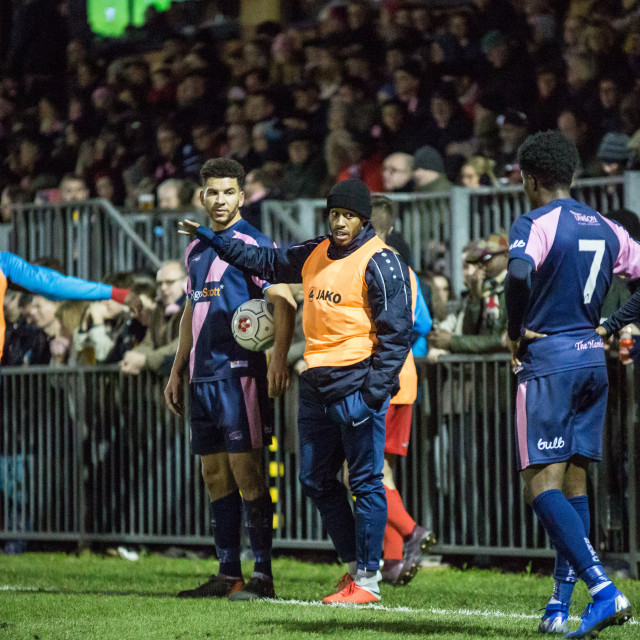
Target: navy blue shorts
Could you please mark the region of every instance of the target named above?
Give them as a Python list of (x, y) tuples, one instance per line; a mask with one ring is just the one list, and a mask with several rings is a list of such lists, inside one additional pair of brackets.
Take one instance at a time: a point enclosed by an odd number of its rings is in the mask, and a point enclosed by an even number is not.
[(565, 461), (578, 454), (594, 460), (600, 460), (602, 456), (602, 435), (608, 397), (608, 378), (606, 366), (560, 372), (522, 382), (518, 386), (516, 405), (516, 439), (518, 466), (521, 470), (533, 465), (543, 465)]
[(191, 438), (191, 447), (193, 454), (206, 455), (224, 452), (241, 453), (271, 445), (273, 430), (273, 418), (272, 403), (268, 396), (268, 387), (266, 379), (251, 377), (238, 377), (209, 382), (198, 382), (190, 384)]

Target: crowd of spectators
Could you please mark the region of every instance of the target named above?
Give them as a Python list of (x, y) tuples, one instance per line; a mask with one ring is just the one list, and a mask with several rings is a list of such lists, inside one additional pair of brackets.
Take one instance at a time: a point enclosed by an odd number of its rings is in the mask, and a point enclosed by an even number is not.
[[(127, 41), (89, 41), (68, 36), (65, 1), (31, 0), (17, 9), (0, 79), (0, 220), (10, 221), (10, 203), (72, 202), (98, 196), (126, 209), (190, 210), (199, 205), (198, 171), (204, 159), (224, 155), (240, 161), (247, 171), (244, 217), (259, 227), (261, 202), (267, 198), (290, 199), (324, 196), (337, 180), (360, 176), (374, 192), (444, 192), (456, 183), (469, 188), (520, 181), (516, 151), (528, 132), (557, 127), (576, 142), (581, 154), (581, 176), (619, 175), (640, 156), (640, 0), (475, 0), (459, 3), (382, 0), (307, 1), (299, 3), (287, 25), (264, 21), (244, 37), (212, 37), (210, 3), (205, 3), (199, 22), (187, 25), (177, 3), (164, 15), (151, 10), (147, 23)], [(122, 362), (124, 373), (135, 373), (152, 362), (156, 371), (163, 365), (161, 355), (126, 354), (126, 347), (140, 344), (150, 321), (139, 323), (147, 307), (132, 310), (126, 327), (122, 311), (99, 304), (55, 308), (37, 297), (26, 314), (28, 295), (10, 298), (16, 317), (30, 317), (29, 332), (48, 324), (34, 351), (18, 348), (17, 362), (44, 363), (48, 358), (81, 363), (89, 352), (97, 361)], [(159, 319), (170, 318), (178, 300), (163, 300), (163, 293), (143, 278), (137, 300), (156, 306)], [(431, 337), (434, 357), (441, 350), (454, 350), (465, 329), (444, 324)], [(44, 15), (57, 27), (55, 47), (31, 36)], [(436, 307), (445, 273), (435, 265), (423, 278), (431, 287)], [(175, 320), (160, 341), (164, 347), (175, 339)], [(181, 292), (173, 264), (168, 266), (177, 296)], [(503, 350), (497, 329), (494, 349)]]
[[(528, 133), (556, 127), (577, 143), (580, 154), (580, 176), (619, 175), (640, 160), (640, 0), (472, 0), (453, 4), (397, 0), (302, 0), (287, 23), (264, 22), (243, 37), (212, 37), (207, 10), (195, 25), (175, 19), (179, 4), (164, 14), (154, 13), (136, 36), (136, 45), (69, 37), (63, 0), (29, 0), (17, 9), (0, 76), (0, 222), (11, 221), (10, 204), (78, 201), (99, 196), (126, 210), (146, 209), (189, 210), (199, 206), (198, 170), (207, 158), (225, 156), (238, 160), (246, 170), (244, 217), (258, 227), (263, 199), (324, 198), (336, 180), (361, 177), (373, 192), (445, 192), (454, 184), (470, 188), (521, 181), (516, 151)], [(8, 333), (2, 365), (119, 363), (122, 373), (134, 376), (146, 369), (165, 376), (175, 351), (187, 277), (180, 262), (167, 262), (152, 279), (134, 273), (107, 275), (105, 282), (131, 290), (127, 308), (114, 302), (56, 303), (21, 292), (7, 291), (4, 307)], [(466, 291), (457, 302), (443, 268), (421, 274), (434, 323), (429, 340), (429, 362), (449, 353), (483, 354), (506, 351), (504, 289), (508, 245), (505, 235), (497, 233), (467, 247), (462, 257)], [(299, 350), (291, 350), (292, 362), (299, 362)]]
[[(145, 369), (162, 376), (168, 376), (177, 347), (179, 323), (184, 306), (187, 277), (183, 264), (177, 261), (168, 261), (161, 266), (154, 279), (147, 274), (130, 272), (109, 274), (103, 279), (105, 283), (131, 290), (124, 305), (113, 300), (92, 302), (80, 301), (53, 301), (41, 296), (13, 289), (7, 291), (2, 304), (6, 323), (5, 347), (1, 362), (2, 366), (61, 364), (75, 365), (118, 364), (122, 373), (128, 375), (138, 375)], [(54, 258), (44, 258), (34, 262), (62, 272), (62, 265)]]
[[(375, 191), (443, 191), (454, 182), (468, 187), (520, 180), (515, 151), (528, 132), (557, 127), (576, 142), (581, 154), (580, 176), (615, 174), (634, 162), (640, 145), (640, 4), (637, 0), (470, 0), (466, 3), (430, 3), (413, 0), (304, 0), (286, 23), (264, 22), (243, 37), (220, 38), (207, 28), (209, 2), (198, 24), (186, 24), (178, 2), (164, 15), (152, 10), (137, 36), (137, 50), (123, 43), (71, 38), (63, 0), (29, 0), (16, 9), (0, 82), (0, 188), (3, 204), (58, 200), (63, 176), (82, 178), (90, 196), (105, 197), (117, 206), (133, 211), (152, 194), (159, 207), (174, 208), (198, 206), (198, 167), (210, 156), (229, 156), (239, 161), (260, 183), (256, 200), (266, 197), (285, 199), (325, 196), (334, 181), (358, 175)], [(50, 28), (36, 32), (45, 15)], [(158, 193), (161, 184), (171, 197)]]

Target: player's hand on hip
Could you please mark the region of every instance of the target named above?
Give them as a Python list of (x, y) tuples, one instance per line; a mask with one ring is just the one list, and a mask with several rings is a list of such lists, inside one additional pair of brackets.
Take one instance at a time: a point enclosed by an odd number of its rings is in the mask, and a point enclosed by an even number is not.
[(511, 360), (512, 370), (515, 372), (516, 369), (521, 366), (521, 362), (518, 357), (518, 353), (520, 349), (521, 340), (519, 339), (514, 341), (509, 339), (508, 342), (509, 349), (511, 353)]
[(197, 228), (200, 226), (198, 222), (195, 222), (185, 218), (183, 221), (178, 221), (178, 233), (184, 235), (192, 236), (195, 235)]
[(523, 341), (530, 341), (539, 338), (547, 337), (547, 334), (540, 333), (527, 329), (526, 328), (521, 338), (515, 341), (509, 340), (508, 341), (509, 348), (511, 352), (511, 363), (514, 370), (522, 365), (518, 355), (521, 345)]
[(166, 403), (170, 411), (174, 414), (180, 416), (184, 415), (184, 406), (183, 402), (184, 398), (183, 380), (181, 376), (171, 376), (164, 391), (164, 395)]
[(608, 337), (608, 333), (604, 326), (600, 325), (595, 329), (595, 330), (598, 335), (599, 335), (603, 338), (607, 338)]
[(268, 395), (272, 398), (278, 397), (284, 393), (288, 388), (290, 383), (290, 376), (288, 364), (285, 362), (280, 363), (272, 359), (269, 365), (267, 374), (268, 388)]
[(533, 340), (539, 338), (547, 337), (547, 334), (544, 334), (540, 333), (527, 329), (526, 329), (523, 336), (523, 339), (527, 341)]

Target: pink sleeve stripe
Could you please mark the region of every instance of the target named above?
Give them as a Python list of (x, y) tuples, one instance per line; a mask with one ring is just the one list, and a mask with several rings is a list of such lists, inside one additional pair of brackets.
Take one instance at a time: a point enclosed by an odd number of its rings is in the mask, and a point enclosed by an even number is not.
[[(258, 246), (256, 239), (249, 235), (234, 231), (234, 238), (237, 238), (243, 241), (247, 244), (255, 246)], [(253, 276), (252, 279), (255, 284), (262, 289), (264, 289), (265, 281), (261, 279), (256, 276)]]
[[(190, 243), (187, 248), (185, 254), (185, 268), (188, 275), (189, 271), (189, 267), (188, 262), (191, 252), (195, 246), (195, 244), (199, 241), (196, 239)], [(187, 294), (191, 294), (192, 288), (190, 276), (188, 276), (186, 291)]]
[(531, 231), (525, 251), (534, 261), (536, 271), (541, 266), (548, 255), (554, 242), (561, 210), (561, 207), (557, 207), (532, 222)]
[(631, 239), (627, 231), (622, 227), (614, 223), (603, 216), (600, 216), (613, 231), (617, 236), (620, 246), (619, 252), (614, 267), (614, 274), (620, 273), (632, 279), (640, 277), (640, 244)]

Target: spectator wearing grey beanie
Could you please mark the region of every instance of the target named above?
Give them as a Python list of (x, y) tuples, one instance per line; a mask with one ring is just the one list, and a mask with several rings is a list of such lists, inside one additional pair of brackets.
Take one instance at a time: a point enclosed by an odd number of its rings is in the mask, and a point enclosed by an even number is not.
[(415, 191), (423, 193), (448, 192), (453, 185), (447, 178), (445, 174), (445, 167), (443, 159), (440, 153), (433, 147), (428, 144), (417, 149), (414, 155), (414, 164), (413, 177), (415, 185)]
[(622, 175), (632, 156), (632, 151), (629, 146), (630, 138), (626, 134), (619, 132), (611, 132), (604, 135), (600, 143), (597, 154), (597, 158), (602, 164), (602, 174), (609, 176), (618, 176)]

